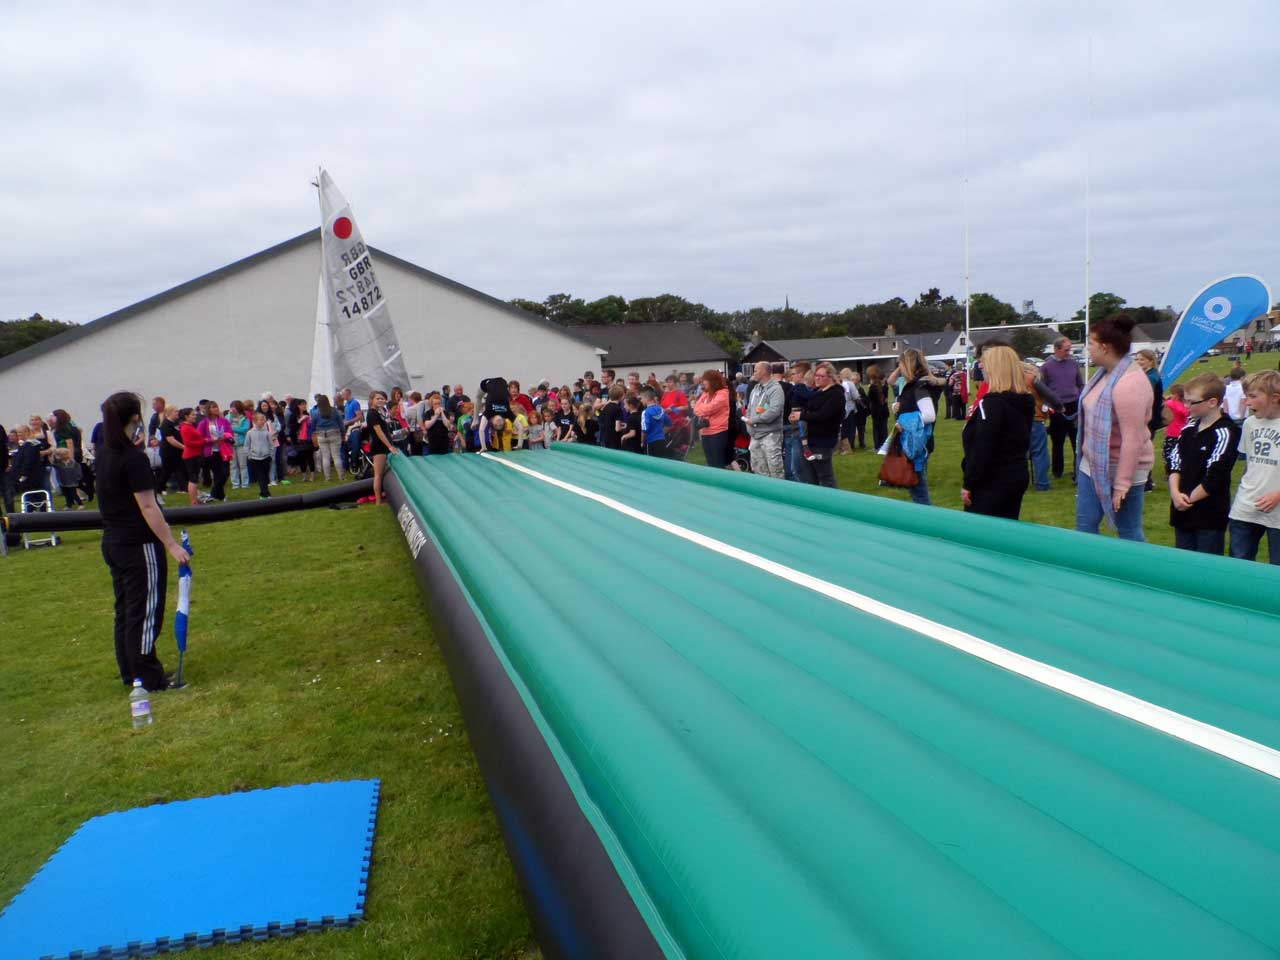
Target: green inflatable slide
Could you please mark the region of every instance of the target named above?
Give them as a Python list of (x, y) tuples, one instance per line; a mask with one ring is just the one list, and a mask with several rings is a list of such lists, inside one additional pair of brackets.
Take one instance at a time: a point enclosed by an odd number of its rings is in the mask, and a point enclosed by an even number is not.
[(1280, 957), (1280, 569), (569, 444), (548, 451), (395, 459), (389, 490), (426, 594), (445, 625), (445, 652), (489, 790), (546, 954), (565, 957), (782, 958), (1150, 958), (1200, 960)]

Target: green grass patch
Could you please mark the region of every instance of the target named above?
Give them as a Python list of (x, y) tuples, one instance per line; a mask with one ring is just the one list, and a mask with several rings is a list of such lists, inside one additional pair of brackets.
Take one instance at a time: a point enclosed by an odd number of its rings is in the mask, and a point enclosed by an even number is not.
[[(80, 823), (97, 814), (160, 802), (293, 783), (377, 776), (383, 783), (365, 923), (352, 930), (220, 948), (239, 956), (322, 957), (527, 958), (538, 953), (397, 523), (390, 510), (363, 506), (355, 510), (319, 510), (191, 528), (196, 553), (186, 690), (154, 695), (155, 726), (135, 733), (129, 721), (127, 695), (114, 667), (111, 588), (97, 533), (67, 534), (60, 548), (13, 552), (0, 566), (0, 807), (0, 904), (7, 902)], [(166, 630), (159, 647), (167, 668), (176, 667), (171, 625), (176, 571), (171, 563)], [(172, 855), (181, 856), (186, 837), (154, 838)], [(314, 483), (276, 489), (291, 493), (316, 488)]]

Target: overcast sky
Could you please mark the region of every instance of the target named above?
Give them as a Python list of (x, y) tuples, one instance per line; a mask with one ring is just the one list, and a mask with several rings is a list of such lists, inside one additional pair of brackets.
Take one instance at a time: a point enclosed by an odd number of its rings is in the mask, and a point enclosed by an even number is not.
[(454, 3), (280, 5), (6, 4), (0, 40), (0, 112), (5, 138), (0, 180), (6, 225), (0, 245), (0, 319), (33, 313), (82, 323), (315, 227), (319, 208), (310, 181), (322, 163), (348, 197), (369, 243), (499, 297), (677, 293), (721, 310), (783, 303), (814, 311), (915, 294), (932, 285), (963, 295), (966, 170), (973, 289), (1065, 317), (1083, 302), (1086, 165), (1092, 172), (1093, 289), (1179, 310), (1202, 285), (1229, 272), (1256, 272), (1280, 298), (1280, 3), (1275, 0), (1159, 0), (760, 4), (738, 0), (462, 4)]

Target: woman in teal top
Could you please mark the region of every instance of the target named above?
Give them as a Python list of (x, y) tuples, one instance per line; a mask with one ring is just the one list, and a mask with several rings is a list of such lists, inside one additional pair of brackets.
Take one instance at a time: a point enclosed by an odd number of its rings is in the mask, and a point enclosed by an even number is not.
[(230, 405), (230, 421), (234, 438), (234, 455), (232, 463), (231, 477), (233, 490), (250, 487), (247, 450), (245, 446), (245, 437), (252, 425), (251, 418), (247, 416), (242, 402), (234, 399)]

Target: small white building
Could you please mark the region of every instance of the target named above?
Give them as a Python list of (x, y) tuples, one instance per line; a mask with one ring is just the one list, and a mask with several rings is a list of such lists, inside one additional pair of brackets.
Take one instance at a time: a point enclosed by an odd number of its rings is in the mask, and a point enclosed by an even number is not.
[(1143, 349), (1149, 349), (1161, 356), (1167, 351), (1172, 333), (1176, 325), (1176, 321), (1163, 321), (1136, 325), (1133, 330), (1132, 335), (1131, 352), (1136, 352)]
[[(321, 253), (318, 228), (11, 355), (0, 359), (0, 422), (11, 428), (36, 413), (64, 407), (85, 429), (98, 421), (101, 401), (115, 390), (133, 390), (145, 399), (158, 394), (183, 407), (205, 397), (225, 402), (259, 396), (263, 391), (304, 396), (308, 390)], [(370, 249), (411, 378), (405, 389), (427, 391), (460, 382), (472, 395), (483, 378), (496, 375), (529, 380), (544, 376), (570, 384), (586, 370), (599, 370), (601, 349), (576, 332), (379, 250)]]

